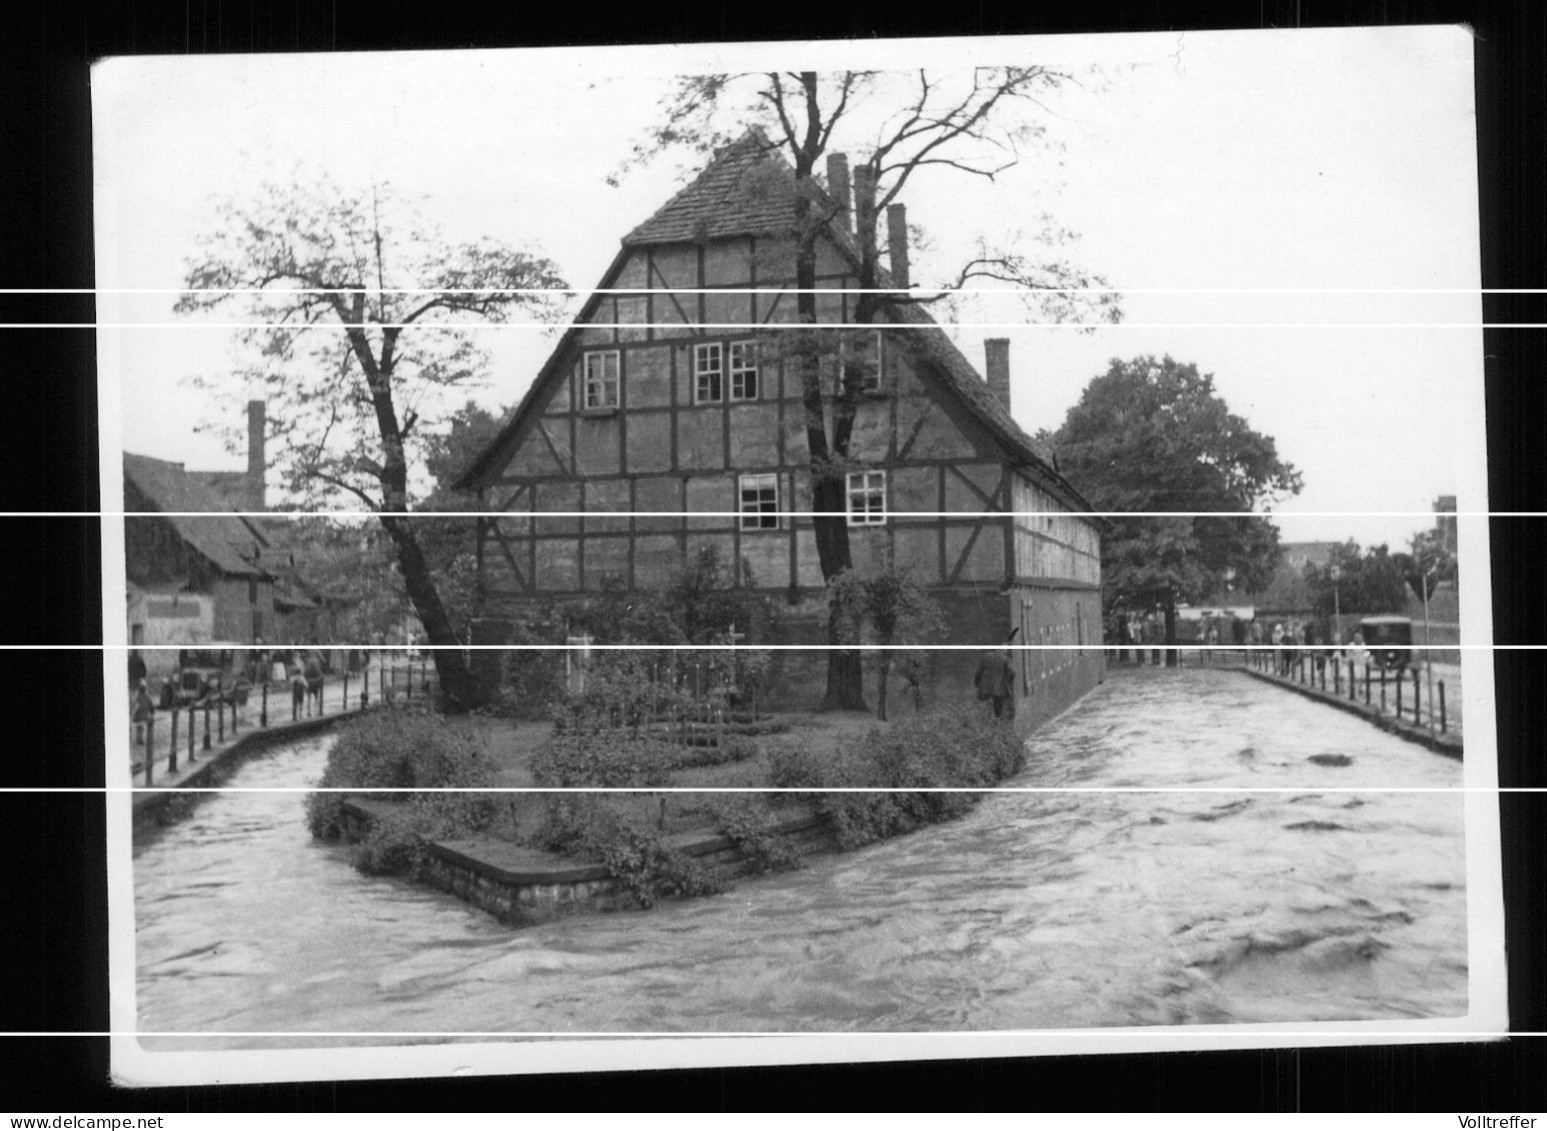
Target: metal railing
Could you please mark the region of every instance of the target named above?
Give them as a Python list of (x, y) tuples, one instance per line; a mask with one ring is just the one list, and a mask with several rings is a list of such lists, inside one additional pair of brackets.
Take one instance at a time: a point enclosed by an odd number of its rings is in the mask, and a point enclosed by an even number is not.
[(409, 704), (416, 699), (430, 701), (439, 686), (434, 667), (428, 658), (376, 663), (356, 672), (343, 671), (297, 689), (292, 681), (265, 680), (255, 684), (240, 681), (233, 685), (218, 679), (213, 690), (200, 699), (166, 708), (154, 708), (131, 724), (131, 780), (146, 787), (155, 785), (158, 777), (175, 775), (206, 758), (247, 732), (384, 705)]

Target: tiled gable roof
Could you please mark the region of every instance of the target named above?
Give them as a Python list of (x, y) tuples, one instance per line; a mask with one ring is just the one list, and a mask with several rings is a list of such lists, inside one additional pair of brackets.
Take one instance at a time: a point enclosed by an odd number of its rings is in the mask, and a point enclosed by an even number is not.
[[(646, 221), (623, 238), (623, 249), (600, 285), (607, 286), (631, 247), (772, 234), (793, 235), (794, 172), (779, 147), (757, 128), (717, 152), (708, 166)], [(1009, 410), (920, 303), (895, 303), (884, 309), (890, 323), (913, 328), (905, 335), (910, 347), (930, 362), (942, 385), (1003, 446), (1010, 462), (1028, 465), (1074, 507), (1090, 509), (1083, 497), (1054, 469), (1052, 452), (1017, 425)], [(475, 487), (494, 470), (496, 455), (520, 428), (547, 387), (547, 379), (580, 331), (570, 328), (498, 436), (474, 461), (454, 485), (463, 489)], [(829, 221), (824, 234), (857, 272), (860, 260), (858, 246), (845, 226)], [(821, 191), (815, 204), (829, 214), (837, 214), (837, 205)], [(576, 322), (582, 322), (593, 314), (597, 300), (594, 295)], [(889, 272), (879, 269), (881, 287), (891, 286)]]
[(745, 235), (792, 234), (793, 222), (790, 197), (794, 187), (794, 172), (765, 135), (755, 129), (721, 150), (697, 177), (644, 222), (623, 238), (624, 246), (703, 241)]
[[(189, 477), (182, 464), (124, 452), (123, 467), (125, 480), (134, 485), (155, 512), (169, 522), (185, 542), (227, 575), (269, 577), (271, 572), (252, 562), (267, 545), (267, 540), (257, 529), (229, 510), (225, 501), (196, 479)], [(185, 517), (177, 512), (205, 512), (196, 517)]]

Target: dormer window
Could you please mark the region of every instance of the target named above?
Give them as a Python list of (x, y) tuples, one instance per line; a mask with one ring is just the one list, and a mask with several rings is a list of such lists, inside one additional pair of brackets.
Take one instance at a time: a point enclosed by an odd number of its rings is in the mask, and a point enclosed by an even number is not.
[(589, 351), (584, 356), (584, 393), (583, 406), (585, 410), (617, 408), (619, 404), (620, 351)]

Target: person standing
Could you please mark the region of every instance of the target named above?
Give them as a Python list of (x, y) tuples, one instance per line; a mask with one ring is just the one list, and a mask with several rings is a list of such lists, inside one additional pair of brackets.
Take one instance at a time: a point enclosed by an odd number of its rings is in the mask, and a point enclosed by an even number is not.
[(1007, 648), (984, 652), (977, 670), (974, 681), (979, 701), (991, 700), (995, 717), (1003, 718), (1006, 702), (1013, 696), (1013, 670)]
[(155, 711), (155, 706), (149, 694), (146, 681), (142, 678), (136, 687), (131, 715), (134, 726), (134, 741), (136, 745), (145, 745), (147, 727)]

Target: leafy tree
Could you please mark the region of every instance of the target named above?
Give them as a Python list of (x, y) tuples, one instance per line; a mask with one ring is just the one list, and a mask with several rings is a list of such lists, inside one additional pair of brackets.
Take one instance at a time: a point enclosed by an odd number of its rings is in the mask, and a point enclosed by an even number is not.
[(1409, 592), (1407, 576), (1412, 567), (1412, 560), (1405, 554), (1390, 555), (1387, 545), (1374, 546), (1365, 553), (1355, 541), (1349, 541), (1333, 549), (1326, 567), (1307, 565), (1305, 573), (1313, 608), (1319, 617), (1332, 618), (1335, 609), (1345, 613), (1368, 615), (1403, 613), (1407, 607)]
[(1409, 559), (1411, 564), (1409, 582), (1416, 592), (1421, 592), (1420, 586), (1422, 577), (1427, 574), (1430, 592), (1438, 582), (1458, 583), (1458, 565), (1456, 555), (1445, 535), (1436, 528), (1415, 533), (1410, 542), (1411, 553), (1403, 556)]
[(234, 307), (248, 324), (237, 336), (251, 363), (203, 386), (232, 397), (260, 387), (267, 398), (270, 448), (291, 498), (318, 506), (346, 497), (373, 513), (390, 540), (395, 565), (434, 654), (448, 710), (470, 706), (473, 689), (454, 626), (438, 591), (436, 574), (411, 520), (411, 477), (427, 433), (434, 432), (446, 392), (475, 382), (486, 367), (486, 356), (465, 326), (472, 320), (500, 320), (544, 303), (523, 291), (564, 286), (550, 261), (486, 239), (452, 246), (382, 184), (360, 192), (343, 189), (323, 178), (309, 184), (262, 185), (249, 196), (221, 204), (217, 229), (187, 270), (180, 314)]
[[(863, 571), (845, 571), (830, 583), (827, 590), (828, 601), (851, 626), (851, 634), (861, 626), (868, 624), (879, 647), (878, 696), (878, 719), (887, 721), (889, 675), (893, 665), (895, 645), (903, 643), (919, 643), (942, 631), (945, 625), (943, 613), (926, 588), (896, 564), (889, 552), (882, 552), (875, 566)], [(918, 680), (911, 671), (904, 671), (910, 685), (917, 689)]]
[[(853, 220), (860, 292), (853, 323), (876, 324), (891, 307), (941, 298), (882, 289), (881, 257), (888, 249), (879, 232), (879, 219), (917, 175), (941, 169), (993, 180), (1043, 137), (1041, 98), (1069, 84), (1071, 76), (1042, 66), (1014, 68), (981, 68), (949, 75), (921, 71), (907, 76), (869, 72), (724, 74), (684, 77), (665, 101), (661, 121), (637, 147), (626, 168), (676, 145), (708, 153), (756, 125), (769, 152), (782, 154), (794, 168), (790, 230), (799, 324), (818, 324), (816, 287), (818, 240), (842, 206), (823, 189), (817, 164), (846, 133), (853, 158)], [(824, 582), (831, 583), (853, 565), (846, 516), (846, 481), (854, 423), (874, 359), (866, 356), (862, 334), (812, 330), (781, 333), (777, 347), (800, 377), (811, 481), (815, 541)], [(1042, 246), (1049, 251), (1045, 262), (1017, 251), (994, 251), (983, 242), (966, 258), (954, 286), (986, 277), (1037, 293), (1046, 316), (1062, 320), (1094, 311), (1115, 321), (1119, 313), (1111, 295), (1091, 299), (1069, 292), (1104, 285), (1104, 280), (1078, 271), (1059, 255), (1070, 234), (1050, 226), (1039, 239), (1018, 241), (1018, 246)], [(829, 604), (829, 661), (823, 709), (865, 709), (860, 655), (839, 606)], [(783, 178), (746, 186), (748, 192), (788, 191)], [(837, 380), (822, 380), (824, 369), (837, 370)]]
[(1301, 490), (1301, 475), (1278, 455), (1273, 439), (1255, 431), (1215, 393), (1212, 375), (1200, 374), (1195, 364), (1144, 356), (1125, 362), (1114, 358), (1107, 373), (1092, 380), (1051, 440), (1061, 470), (1100, 512), (1150, 512), (1144, 516), (1115, 516), (1103, 536), (1104, 599), (1109, 609), (1139, 613), (1164, 610), (1167, 644), (1176, 644), (1176, 607), (1227, 583), (1246, 590), (1264, 587), (1279, 561), (1277, 529), (1263, 517), (1238, 517)]

